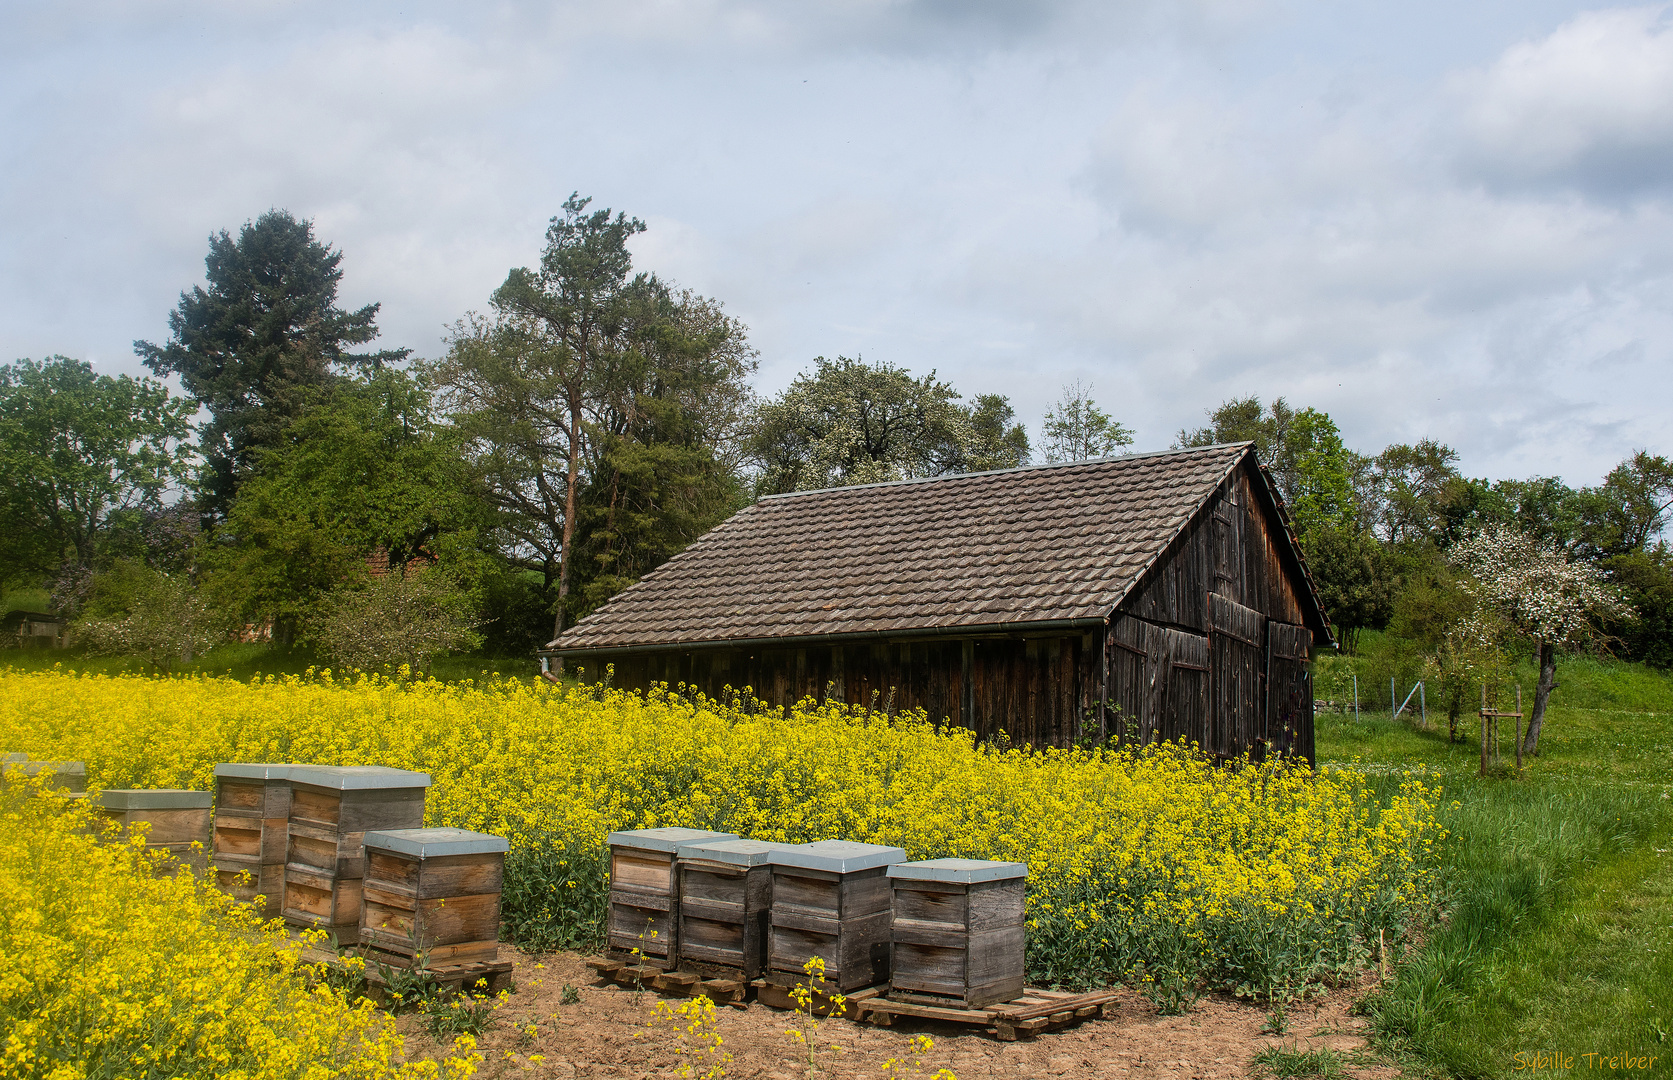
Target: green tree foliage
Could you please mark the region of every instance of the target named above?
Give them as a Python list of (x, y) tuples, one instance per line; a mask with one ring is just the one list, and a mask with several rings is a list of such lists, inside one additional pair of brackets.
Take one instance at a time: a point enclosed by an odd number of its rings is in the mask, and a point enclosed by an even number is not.
[(1431, 524), (1425, 538), (1444, 550), (1487, 527), (1514, 528), (1541, 543), (1567, 551), (1573, 550), (1584, 529), (1585, 505), (1581, 494), (1556, 477), (1533, 477), (1523, 480), (1464, 479), (1454, 476), (1446, 480), (1425, 511)]
[(1061, 399), (1045, 414), (1042, 432), (1046, 462), (1051, 463), (1092, 459), (1117, 453), (1133, 444), (1135, 434), (1097, 406), (1091, 396), (1091, 387), (1078, 381), (1064, 386)]
[(1387, 447), (1372, 460), (1371, 489), (1367, 494), (1365, 510), (1380, 537), (1394, 545), (1430, 540), (1444, 521), (1449, 497), (1459, 477), (1455, 464), (1459, 457), (1454, 449), (1431, 439), (1424, 439), (1414, 444), (1397, 444)]
[(379, 555), (397, 572), (412, 563), (444, 562), (453, 576), (469, 583), (483, 573), (476, 547), (479, 510), (467, 492), (466, 477), (457, 452), (430, 416), (430, 394), (423, 380), (392, 368), (342, 383), (285, 429), (276, 443), (259, 451), (255, 475), (247, 480), (205, 552), (204, 562), (213, 594), (252, 623), (273, 622), (276, 637), (288, 641), (309, 618), (321, 598), (344, 583), (364, 579), (368, 556)]
[(160, 670), (171, 670), (175, 663), (187, 663), (226, 639), (230, 628), (227, 616), (196, 589), (186, 575), (164, 573), (135, 560), (122, 559), (98, 577), (83, 615), (73, 626), (74, 638), (94, 654), (141, 657)]
[(1261, 461), (1273, 475), (1281, 491), (1287, 495), (1290, 469), (1289, 430), (1296, 412), (1283, 397), (1275, 398), (1269, 408), (1262, 405), (1258, 395), (1228, 400), (1208, 413), (1210, 425), (1192, 430), (1181, 430), (1176, 437), (1176, 447), (1185, 448), (1248, 441), (1254, 442)]
[(1358, 518), (1353, 487), (1354, 456), (1344, 446), (1336, 425), (1326, 413), (1307, 407), (1295, 414), (1287, 428), (1283, 450), (1289, 476), (1289, 488), (1285, 498), (1296, 529), (1304, 547), (1308, 547), (1318, 533), (1342, 530), (1356, 531)]
[(1612, 582), (1620, 588), (1634, 613), (1633, 617), (1606, 621), (1604, 628), (1624, 658), (1663, 668), (1673, 668), (1673, 554), (1666, 545), (1659, 543), (1643, 550), (1605, 558), (1600, 564)]
[(0, 571), (1, 585), (45, 577), (68, 561), (73, 568), (91, 569), (100, 559), (115, 526), (162, 512), (165, 496), (188, 478), (192, 455), (189, 444), (191, 403), (171, 396), (163, 385), (151, 380), (96, 375), (88, 364), (55, 355), (44, 362), (25, 360), (0, 367)]
[(341, 584), (323, 599), (311, 633), (320, 650), (335, 664), (345, 668), (396, 674), (403, 666), (412, 674), (427, 672), (436, 656), (444, 652), (476, 648), (483, 640), (474, 627), (472, 602), (444, 571), (409, 565), (366, 581)]
[(1609, 558), (1642, 552), (1664, 529), (1669, 509), (1673, 504), (1673, 460), (1639, 451), (1610, 472), (1599, 487), (1585, 489), (1578, 500), (1583, 523), (1577, 531), (1581, 550), (1594, 557)]
[[(550, 224), (539, 269), (514, 269), (492, 298), (493, 316), (463, 319), (450, 336), (448, 354), (433, 370), (481, 496), (496, 510), (495, 534), (509, 564), (540, 573), (558, 634), (574, 612), (584, 611), (688, 542), (734, 507), (731, 478), (741, 453), (740, 427), (749, 407), (748, 377), (756, 368), (744, 327), (712, 301), (673, 290), (651, 274), (634, 274), (626, 243), (645, 226), (621, 213), (588, 210), (590, 200), (573, 194)], [(586, 593), (569, 600), (579, 581)]]
[[(761, 470), (757, 492), (767, 494), (1012, 467), (1027, 461), (1026, 437), (1018, 425), (1007, 426), (1009, 406), (1004, 400), (979, 399), (975, 409), (962, 404), (961, 396), (932, 372), (920, 378), (887, 363), (874, 365), (840, 356), (835, 361), (816, 357), (814, 371), (801, 373), (783, 394), (762, 404), (749, 450)], [(983, 421), (978, 427), (976, 411), (981, 410)]]
[(971, 401), (971, 421), (977, 445), (994, 448), (995, 456), (1019, 466), (1029, 463), (1031, 454), (1026, 428), (1016, 422), (1014, 409), (1005, 395), (991, 394), (977, 394)]
[(1367, 532), (1351, 522), (1339, 526), (1316, 528), (1309, 536), (1304, 548), (1310, 571), (1324, 607), (1348, 653), (1357, 653), (1360, 630), (1384, 626), (1392, 612), (1394, 584), (1383, 547)]
[(573, 622), (679, 551), (744, 505), (745, 493), (738, 469), (745, 427), (753, 401), (746, 379), (755, 369), (755, 352), (749, 348), (743, 327), (713, 302), (686, 292), (676, 296), (657, 284), (641, 295), (648, 310), (639, 316), (633, 345), (612, 362), (588, 426), (587, 480), (577, 499), (578, 524), (569, 615)]
[(283, 432), (344, 369), (368, 370), (405, 358), (407, 350), (353, 354), (346, 349), (375, 339), (377, 303), (349, 312), (336, 306), (343, 254), (314, 238), (312, 224), (277, 208), (244, 225), (235, 239), (224, 230), (210, 237), (206, 268), (207, 284), (183, 293), (168, 320), (171, 337), (164, 346), (136, 340), (135, 351), (157, 375), (178, 374), (188, 395), (208, 409), (211, 419), (200, 431), (204, 468), (201, 485), (205, 510), (218, 515), (226, 512), (236, 491), (254, 469), (261, 449), (277, 445)]

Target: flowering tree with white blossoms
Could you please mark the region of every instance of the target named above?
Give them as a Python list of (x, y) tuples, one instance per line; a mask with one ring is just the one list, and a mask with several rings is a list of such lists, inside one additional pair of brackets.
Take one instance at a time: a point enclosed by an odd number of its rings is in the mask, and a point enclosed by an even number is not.
[[(1607, 583), (1602, 571), (1590, 563), (1570, 561), (1561, 551), (1508, 526), (1486, 528), (1452, 548), (1449, 561), (1474, 579), (1466, 587), (1480, 603), (1502, 619), (1505, 629), (1533, 640), (1538, 650), (1539, 672), (1532, 713), (1522, 749), (1524, 754), (1535, 754), (1545, 710), (1555, 683), (1557, 649), (1585, 647), (1599, 643), (1598, 619), (1628, 617), (1632, 611), (1617, 588)], [(1478, 620), (1477, 631), (1490, 627), (1490, 622)]]

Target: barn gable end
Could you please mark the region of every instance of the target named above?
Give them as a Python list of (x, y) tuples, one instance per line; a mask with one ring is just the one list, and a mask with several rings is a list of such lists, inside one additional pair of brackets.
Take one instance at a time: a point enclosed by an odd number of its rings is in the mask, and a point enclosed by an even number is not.
[(1273, 750), (1313, 758), (1312, 701), (1308, 670), (1313, 642), (1328, 643), (1331, 635), (1279, 500), (1267, 477), (1251, 456), (1223, 481), (1152, 569), (1115, 608), (1106, 642), (1107, 729), (1116, 737), (1141, 742), (1171, 739), (1194, 741), (1219, 757)]
[(1294, 653), (1295, 633), (1324, 643), (1330, 633), (1276, 498), (1247, 443), (1190, 450), (806, 493), (767, 499), (741, 512), (554, 641), (543, 652), (596, 679), (612, 664), (614, 685), (637, 688), (682, 683), (714, 696), (745, 688), (772, 706), (823, 697), (891, 709), (923, 708), (932, 719), (968, 727), (983, 737), (1063, 747), (1088, 738), (1148, 739), (1183, 736), (1224, 754), (1273, 745), (1311, 756), (1311, 700), (1307, 701), (1306, 736), (1275, 740), (1268, 729), (1267, 691), (1288, 676), (1268, 658), (1271, 641)]

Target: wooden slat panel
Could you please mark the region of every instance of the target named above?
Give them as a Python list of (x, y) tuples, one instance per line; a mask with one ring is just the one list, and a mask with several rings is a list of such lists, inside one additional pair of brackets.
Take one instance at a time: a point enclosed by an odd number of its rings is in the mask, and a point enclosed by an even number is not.
[(1222, 595), (1209, 593), (1206, 598), (1212, 630), (1210, 637), (1211, 668), (1209, 685), (1208, 736), (1202, 744), (1205, 751), (1226, 758), (1251, 750), (1265, 737), (1264, 636), (1265, 616)]
[(910, 885), (897, 881), (894, 886), (893, 909), (896, 920), (911, 920), (919, 922), (964, 927), (968, 921), (968, 906), (963, 885), (948, 885), (940, 889), (922, 887), (936, 884), (925, 881), (921, 887), (917, 882)]
[(1309, 661), (1312, 642), (1312, 631), (1306, 627), (1274, 621), (1269, 626), (1273, 656), (1302, 662)]
[(1211, 632), (1230, 635), (1254, 647), (1264, 646), (1264, 630), (1266, 618), (1260, 611), (1243, 605), (1229, 597), (1218, 593), (1210, 593), (1209, 597), (1210, 605)]

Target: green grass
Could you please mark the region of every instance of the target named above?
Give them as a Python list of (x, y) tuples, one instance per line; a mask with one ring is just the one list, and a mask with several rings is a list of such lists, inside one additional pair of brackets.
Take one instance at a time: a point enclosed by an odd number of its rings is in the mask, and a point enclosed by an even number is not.
[(1281, 1080), (1292, 1078), (1320, 1078), (1324, 1080), (1337, 1080), (1347, 1075), (1342, 1054), (1329, 1048), (1303, 1049), (1297, 1045), (1283, 1046), (1271, 1044), (1253, 1057), (1254, 1064), (1268, 1074)]
[(37, 612), (47, 612), (51, 610), (51, 592), (44, 588), (20, 588), (0, 593), (0, 614), (18, 610)]
[[(1392, 787), (1407, 770), (1422, 772), (1445, 788), (1443, 818), (1448, 830), (1440, 919), (1402, 959), (1391, 982), (1364, 1003), (1382, 1039), (1418, 1072), (1465, 1077), (1527, 1076), (1534, 1052), (1572, 1055), (1575, 1072), (1587, 1071), (1586, 1053), (1628, 1054), (1640, 1060), (1632, 1075), (1673, 1076), (1673, 853), (1673, 677), (1609, 660), (1563, 660), (1538, 756), (1525, 761), (1524, 774), (1477, 778), (1479, 747), (1447, 742), (1445, 717), (1430, 713), (1430, 731), (1382, 713), (1362, 713), (1363, 721), (1327, 713), (1317, 718), (1320, 761), (1359, 762)], [(1518, 671), (1531, 708), (1532, 669)], [(1507, 727), (1504, 763), (1512, 761)]]

